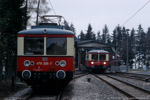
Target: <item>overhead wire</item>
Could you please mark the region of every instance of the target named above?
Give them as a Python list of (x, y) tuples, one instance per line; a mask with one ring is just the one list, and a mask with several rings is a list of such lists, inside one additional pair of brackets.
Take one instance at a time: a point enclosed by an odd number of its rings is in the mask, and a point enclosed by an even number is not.
[(56, 15), (56, 13), (51, 1), (52, 0), (49, 0), (50, 4), (55, 15)]
[(129, 19), (125, 21), (122, 25), (123, 26), (128, 23), (131, 19), (139, 13), (150, 1), (150, 0), (148, 0), (145, 4), (132, 15)]

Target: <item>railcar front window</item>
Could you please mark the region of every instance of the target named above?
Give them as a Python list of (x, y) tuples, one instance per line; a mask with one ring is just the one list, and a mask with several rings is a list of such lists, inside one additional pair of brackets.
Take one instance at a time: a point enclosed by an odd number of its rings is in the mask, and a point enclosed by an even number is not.
[(106, 55), (102, 54), (100, 54), (99, 57), (100, 61), (105, 61), (106, 59)]
[(35, 38), (25, 37), (24, 40), (24, 54), (27, 55), (40, 55), (44, 54), (44, 38)]
[(94, 61), (98, 61), (98, 54), (92, 54), (92, 60)]
[(47, 45), (46, 43), (47, 50), (47, 54), (50, 55), (66, 55), (67, 51), (67, 38), (56, 38), (48, 37), (47, 40)]

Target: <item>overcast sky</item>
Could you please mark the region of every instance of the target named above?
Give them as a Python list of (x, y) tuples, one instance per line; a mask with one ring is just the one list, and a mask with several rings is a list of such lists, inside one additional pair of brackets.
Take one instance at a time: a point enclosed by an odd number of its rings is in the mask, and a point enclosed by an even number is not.
[[(82, 29), (85, 33), (85, 30), (87, 30), (88, 24), (91, 23), (94, 32), (96, 33), (100, 30), (102, 33), (102, 29), (106, 23), (109, 29), (109, 33), (112, 33), (112, 31), (118, 24), (122, 26), (123, 23), (128, 19), (140, 8), (149, 0), (51, 0), (52, 3), (55, 10), (56, 14), (64, 16), (66, 20), (70, 23), (73, 23), (76, 29), (78, 35)], [(137, 28), (140, 23), (146, 32), (147, 30), (147, 28), (150, 27), (150, 3), (145, 7), (131, 20), (125, 25), (125, 27), (130, 29), (133, 28), (137, 29)], [(52, 10), (50, 14), (54, 14)]]

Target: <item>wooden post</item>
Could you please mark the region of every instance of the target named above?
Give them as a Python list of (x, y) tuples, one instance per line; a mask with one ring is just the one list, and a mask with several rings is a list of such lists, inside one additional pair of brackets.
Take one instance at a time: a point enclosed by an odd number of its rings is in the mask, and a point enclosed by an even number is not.
[(14, 91), (14, 74), (13, 72), (12, 78), (11, 87), (12, 87), (11, 90)]
[(80, 49), (78, 47), (78, 67), (80, 71), (80, 52), (79, 51)]

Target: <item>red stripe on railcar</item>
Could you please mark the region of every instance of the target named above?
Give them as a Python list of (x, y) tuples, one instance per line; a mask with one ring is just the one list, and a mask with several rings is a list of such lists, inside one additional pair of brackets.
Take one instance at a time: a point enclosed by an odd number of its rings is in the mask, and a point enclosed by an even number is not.
[[(99, 66), (103, 66), (101, 65), (105, 66), (109, 66), (109, 61), (87, 61), (86, 63), (90, 68), (92, 65)], [(105, 62), (106, 62), (106, 64), (102, 64)], [(90, 63), (93, 62), (93, 64)]]
[(52, 35), (44, 34), (40, 35), (39, 33), (39, 35), (35, 34), (37, 35), (29, 34), (18, 34), (18, 37), (74, 37), (74, 35)]
[[(56, 71), (61, 70), (68, 71), (72, 71), (73, 73), (74, 67), (74, 57), (24, 57), (20, 56), (22, 57), (19, 56), (17, 62), (17, 67), (18, 65), (17, 70), (18, 71), (22, 71), (27, 70), (39, 72), (45, 72)], [(66, 61), (66, 65), (65, 67), (57, 66), (55, 64), (56, 60), (57, 61), (61, 62), (59, 61), (64, 60)], [(24, 62), (25, 60), (34, 61), (34, 66), (25, 67), (24, 64)]]

